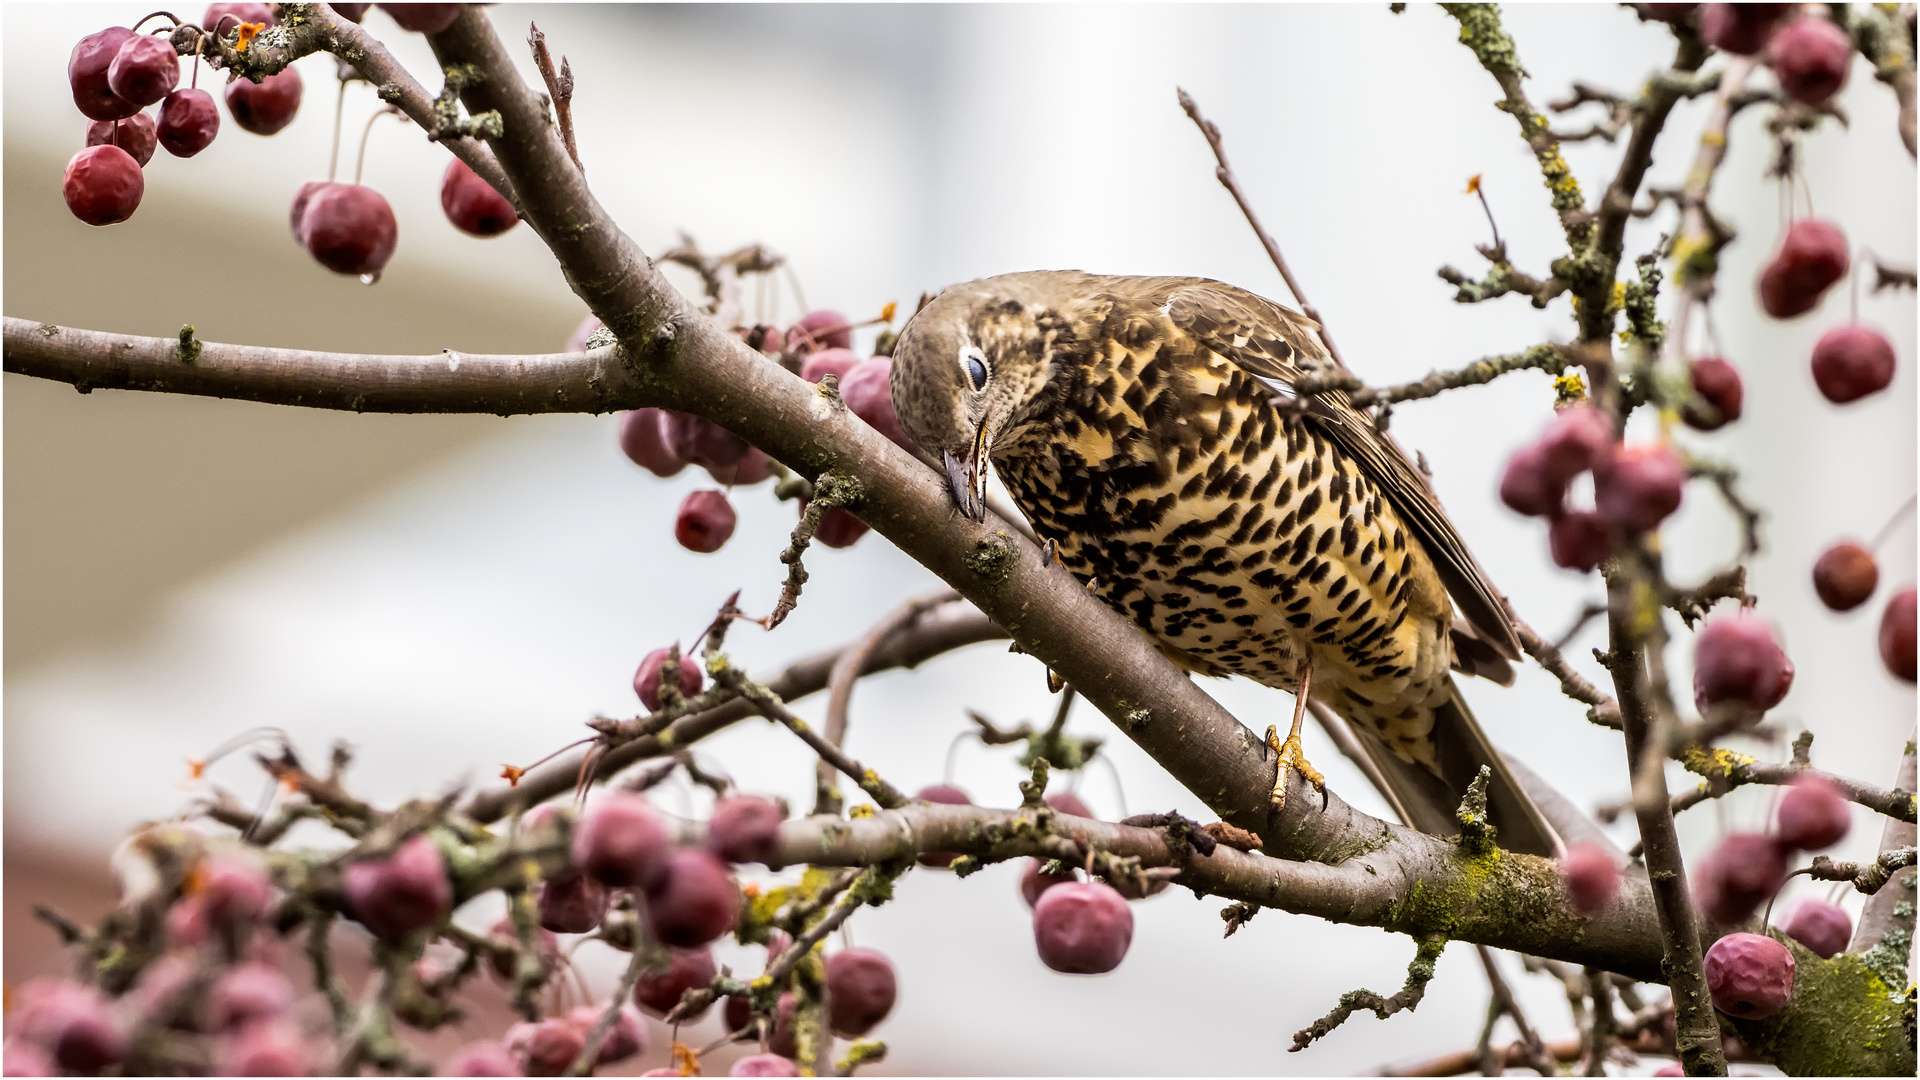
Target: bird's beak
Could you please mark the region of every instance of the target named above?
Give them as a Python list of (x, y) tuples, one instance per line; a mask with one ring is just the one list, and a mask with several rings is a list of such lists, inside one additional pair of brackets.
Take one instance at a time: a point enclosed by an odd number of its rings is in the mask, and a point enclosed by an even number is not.
[(943, 451), (943, 458), (950, 484), (960, 511), (975, 522), (984, 522), (986, 515), (986, 486), (988, 474), (984, 424), (976, 432), (971, 451), (964, 459), (955, 456), (952, 451)]

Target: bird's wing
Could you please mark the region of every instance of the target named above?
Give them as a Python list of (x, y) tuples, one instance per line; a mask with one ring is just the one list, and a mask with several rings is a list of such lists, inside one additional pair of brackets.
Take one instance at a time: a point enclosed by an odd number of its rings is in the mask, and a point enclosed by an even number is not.
[[(1420, 537), (1445, 587), (1480, 641), (1507, 659), (1518, 660), (1522, 654), (1510, 609), (1465, 545), (1428, 482), (1397, 443), (1384, 434), (1340, 391), (1316, 394), (1305, 411), (1341, 449), (1357, 460)], [(1273, 386), (1283, 396), (1294, 397), (1293, 385), (1309, 367), (1326, 362), (1326, 355), (1315, 335), (1315, 322), (1245, 290), (1203, 279), (1170, 280), (1159, 309), (1181, 330), (1212, 351)]]

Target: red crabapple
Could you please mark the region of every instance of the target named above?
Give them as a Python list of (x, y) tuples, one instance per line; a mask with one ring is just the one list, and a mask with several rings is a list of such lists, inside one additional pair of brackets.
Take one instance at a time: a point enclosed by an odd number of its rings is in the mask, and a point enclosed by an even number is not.
[(242, 24), (264, 24), (271, 27), (277, 20), (268, 4), (253, 2), (229, 3), (212, 3), (206, 10), (200, 25), (207, 31), (223, 37)]
[(1892, 382), (1896, 365), (1892, 345), (1885, 336), (1876, 331), (1858, 324), (1851, 324), (1830, 330), (1818, 340), (1812, 353), (1811, 366), (1815, 383), (1823, 396), (1833, 403), (1846, 404), (1885, 389)]
[(249, 1024), (218, 1043), (215, 1055), (216, 1074), (231, 1076), (305, 1076), (312, 1071), (315, 1050), (302, 1036), (298, 1028), (288, 1022)]
[(576, 866), (606, 884), (618, 888), (649, 887), (664, 875), (671, 846), (669, 835), (646, 799), (635, 792), (610, 792), (589, 806), (576, 822), (572, 833), (571, 856)]
[(68, 163), (63, 181), (63, 196), (70, 211), (88, 225), (103, 226), (128, 220), (137, 208), (144, 193), (144, 178), (139, 165), (132, 156), (117, 146), (99, 145), (80, 150)]
[(1071, 791), (1062, 791), (1044, 796), (1045, 803), (1059, 814), (1094, 819), (1095, 816), (1087, 805), (1078, 795)]
[[(662, 670), (670, 651), (664, 647), (652, 651), (644, 657), (634, 676), (633, 687), (642, 704), (651, 712), (660, 709), (660, 693)], [(676, 682), (682, 698), (690, 698), (699, 694), (704, 686), (704, 679), (698, 658), (684, 655), (679, 658)]]
[(684, 469), (687, 462), (678, 456), (667, 442), (663, 428), (665, 415), (662, 409), (642, 408), (622, 414), (619, 438), (621, 449), (631, 461), (663, 478), (674, 476)]
[(1033, 908), (1033, 924), (1036, 946), (1042, 961), (1054, 971), (1081, 974), (1100, 974), (1114, 970), (1123, 959), (1130, 945), (1133, 928), (1133, 915), (1123, 896), (1107, 884), (1074, 882), (1055, 886), (1043, 892)]
[(436, 34), (448, 29), (457, 18), (462, 4), (403, 3), (380, 3), (379, 7), (384, 11), (404, 30), (426, 34)]
[(580, 874), (569, 874), (548, 879), (541, 884), (537, 907), (539, 923), (542, 928), (558, 933), (587, 933), (598, 927), (605, 917), (611, 900), (607, 887), (596, 879)]
[[(638, 1011), (632, 1005), (622, 1005), (614, 1024), (610, 1027), (594, 1059), (594, 1065), (601, 1066), (616, 1063), (646, 1052), (648, 1042), (644, 1023)], [(580, 1032), (583, 1040), (599, 1022), (603, 1013), (603, 1007), (583, 1004), (567, 1012), (566, 1020)]]
[[(533, 937), (542, 980), (558, 968), (561, 961), (561, 947), (558, 937), (551, 931), (544, 928), (536, 928)], [(487, 957), (492, 974), (502, 982), (510, 982), (515, 979), (518, 957), (513, 953), (490, 950)], [(519, 948), (518, 931), (511, 918), (502, 916), (488, 929), (488, 939), (504, 946)]]
[(36, 979), (18, 989), (18, 1004), (9, 1017), (14, 1038), (42, 1048), (60, 1067), (77, 1072), (97, 1072), (121, 1062), (128, 1050), (128, 1038), (107, 997), (97, 989), (67, 980)]
[(1779, 20), (1788, 14), (1788, 5), (1764, 3), (1714, 3), (1705, 5), (1699, 20), (1699, 35), (1706, 43), (1724, 51), (1744, 55), (1753, 55), (1765, 48)]
[(448, 220), (457, 228), (474, 236), (491, 237), (505, 233), (517, 225), (519, 218), (511, 203), (457, 157), (450, 161), (443, 177), (440, 194), (441, 205)]
[(1682, 419), (1689, 426), (1701, 431), (1712, 431), (1740, 418), (1743, 404), (1743, 383), (1736, 369), (1725, 359), (1718, 357), (1701, 357), (1690, 364), (1690, 380), (1693, 393), (1705, 406), (1689, 401), (1681, 410)]
[(108, 69), (108, 84), (117, 97), (140, 108), (159, 102), (178, 85), (180, 59), (168, 41), (155, 36), (135, 35), (123, 42)]
[(1544, 450), (1539, 445), (1529, 445), (1515, 452), (1505, 468), (1499, 490), (1501, 500), (1511, 509), (1528, 516), (1544, 516), (1552, 514), (1561, 507), (1566, 494), (1566, 481), (1548, 464)]
[(1916, 682), (1916, 589), (1910, 586), (1894, 595), (1884, 611), (1878, 634), (1878, 646), (1884, 664), (1890, 673), (1901, 680), (1911, 683)]
[[(710, 984), (717, 971), (712, 951), (707, 946), (695, 949), (670, 949), (668, 967), (663, 970), (648, 969), (641, 974), (635, 986), (634, 1003), (654, 1016), (664, 1016), (680, 1002), (686, 990), (704, 988)], [(689, 1022), (697, 1021), (711, 1005), (686, 1018)]]
[(397, 241), (397, 221), (387, 200), (371, 188), (355, 184), (327, 184), (313, 191), (305, 206), (300, 224), (308, 252), (323, 266), (338, 273), (376, 279), (393, 254)]
[(176, 157), (191, 158), (211, 144), (220, 129), (219, 113), (211, 95), (206, 91), (194, 88), (173, 90), (161, 103), (156, 133), (159, 144)]
[(368, 10), (372, 7), (372, 3), (330, 3), (329, 6), (342, 18), (357, 25), (362, 22)]
[(804, 314), (787, 332), (786, 353), (800, 358), (821, 348), (850, 348), (851, 334), (847, 318), (838, 311), (823, 309)]
[(264, 77), (258, 84), (242, 77), (227, 85), (225, 93), (227, 105), (235, 123), (244, 130), (257, 135), (270, 136), (286, 128), (295, 117), (302, 97), (303, 86), (297, 68), (287, 67), (277, 73)]
[(897, 998), (897, 983), (893, 966), (884, 955), (870, 949), (848, 948), (828, 957), (825, 967), (828, 991), (829, 1025), (834, 1033), (847, 1038), (856, 1038), (867, 1034), (889, 1014)]
[(1842, 612), (1856, 608), (1870, 597), (1877, 585), (1878, 577), (1877, 563), (1872, 553), (1861, 545), (1848, 540), (1833, 544), (1821, 554), (1813, 567), (1813, 581), (1816, 592), (1824, 604), (1831, 610)]
[(1845, 31), (1824, 17), (1803, 16), (1790, 22), (1775, 34), (1769, 46), (1771, 65), (1782, 90), (1789, 98), (1807, 105), (1820, 105), (1835, 95), (1846, 83), (1853, 55), (1853, 46)]
[(504, 1039), (506, 1047), (518, 1057), (529, 1076), (560, 1076), (584, 1048), (584, 1032), (564, 1018), (550, 1017), (538, 1022), (523, 1021), (510, 1026)]
[(684, 548), (699, 553), (712, 553), (718, 551), (732, 535), (737, 524), (737, 516), (723, 493), (716, 489), (691, 492), (683, 502), (676, 519), (674, 533), (677, 540)]
[[(825, 546), (837, 549), (849, 548), (869, 531), (870, 527), (851, 512), (842, 507), (832, 507), (824, 511), (815, 533), (815, 539)], [(804, 514), (807, 502), (803, 500), (800, 505), (800, 512)]]
[(1846, 912), (1838, 906), (1821, 899), (1809, 897), (1800, 901), (1791, 914), (1781, 925), (1781, 930), (1824, 959), (1830, 959), (1845, 949), (1852, 935), (1852, 923)]
[(1706, 952), (1704, 971), (1710, 995), (1715, 1008), (1730, 1015), (1750, 1019), (1764, 1018), (1780, 1011), (1791, 997), (1796, 964), (1790, 950), (1772, 938), (1749, 933), (1736, 933), (1720, 938)]
[(152, 158), (157, 141), (154, 119), (145, 113), (137, 113), (121, 121), (95, 121), (88, 124), (87, 146), (114, 145), (128, 152), (140, 166), (144, 167)]
[(1575, 405), (1559, 412), (1543, 434), (1538, 444), (1550, 475), (1564, 485), (1583, 472), (1602, 466), (1614, 452), (1616, 441), (1612, 423), (1595, 408), (1585, 405)]
[(350, 913), (383, 941), (396, 943), (439, 922), (451, 909), (452, 889), (439, 851), (426, 836), (417, 836), (402, 844), (386, 857), (363, 860), (349, 864), (343, 872), (343, 890)]
[(1548, 535), (1550, 556), (1558, 567), (1589, 573), (1603, 562), (1611, 550), (1610, 532), (1606, 522), (1595, 512), (1583, 510), (1566, 510), (1551, 516)]
[(754, 796), (733, 795), (717, 801), (708, 826), (708, 848), (728, 863), (752, 863), (773, 864), (778, 860), (780, 827), (784, 816), (778, 806), (770, 800)]
[(1669, 446), (1662, 444), (1642, 444), (1620, 448), (1607, 463), (1595, 471), (1595, 502), (1597, 514), (1610, 524), (1628, 532), (1646, 532), (1655, 528), (1679, 508), (1687, 475), (1686, 466)]
[(698, 415), (663, 409), (663, 433), (668, 446), (683, 460), (709, 468), (739, 465), (751, 449), (748, 443), (721, 425)]
[(735, 1061), (730, 1068), (728, 1075), (732, 1077), (796, 1077), (800, 1075), (798, 1068), (790, 1058), (772, 1053), (763, 1053), (743, 1057)]
[(215, 857), (208, 860), (200, 872), (197, 898), (209, 923), (220, 928), (237, 929), (249, 926), (266, 912), (272, 900), (272, 886), (265, 871), (251, 861), (228, 857)]
[(899, 421), (893, 402), (890, 383), (891, 357), (877, 355), (863, 360), (841, 380), (840, 390), (843, 401), (855, 415), (896, 444), (911, 453), (916, 447)]
[(1694, 686), (1696, 707), (1703, 712), (1724, 702), (1762, 711), (1776, 707), (1791, 687), (1794, 671), (1791, 661), (1777, 643), (1767, 622), (1749, 611), (1743, 610), (1710, 620), (1696, 640)]
[(1567, 853), (1560, 862), (1565, 887), (1575, 910), (1584, 915), (1592, 915), (1605, 908), (1618, 892), (1620, 885), (1619, 869), (1611, 855), (1597, 844), (1575, 843), (1568, 846)]
[(140, 110), (140, 106), (119, 97), (109, 85), (110, 68), (122, 45), (135, 36), (129, 28), (115, 26), (84, 37), (74, 46), (69, 58), (68, 75), (74, 103), (88, 119), (109, 121), (129, 117)]
[(289, 979), (275, 967), (259, 962), (250, 962), (226, 970), (210, 986), (205, 1004), (208, 1030), (229, 1031), (258, 1022), (276, 1019), (285, 1014), (294, 1004), (294, 989)]
[(1756, 833), (1736, 833), (1728, 836), (1697, 865), (1693, 882), (1695, 895), (1701, 908), (1716, 922), (1730, 926), (1745, 922), (1785, 882), (1786, 865), (1782, 846), (1771, 837)]
[(843, 386), (848, 373), (861, 364), (864, 360), (848, 348), (835, 347), (822, 349), (809, 353), (802, 362), (799, 374), (806, 381), (818, 384), (826, 375), (831, 374), (841, 381)]
[(1794, 223), (1784, 236), (1781, 245), (1762, 272), (1758, 285), (1762, 306), (1770, 316), (1779, 319), (1793, 318), (1814, 309), (1826, 289), (1846, 276), (1850, 265), (1849, 249), (1845, 234), (1836, 226), (1823, 220), (1805, 219)]
[(680, 848), (668, 854), (664, 877), (646, 890), (646, 920), (656, 939), (672, 947), (691, 948), (708, 944), (733, 928), (739, 914), (740, 892), (726, 865), (705, 849)]
[(1816, 776), (1801, 776), (1791, 784), (1781, 798), (1776, 813), (1776, 835), (1781, 843), (1803, 851), (1815, 851), (1838, 844), (1849, 832), (1851, 822), (1849, 804), (1829, 782)]

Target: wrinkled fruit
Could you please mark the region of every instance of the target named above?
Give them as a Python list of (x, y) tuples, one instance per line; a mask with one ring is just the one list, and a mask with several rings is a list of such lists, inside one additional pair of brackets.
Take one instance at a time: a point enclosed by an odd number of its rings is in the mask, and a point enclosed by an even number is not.
[(109, 71), (121, 47), (134, 36), (130, 29), (123, 27), (111, 27), (82, 38), (69, 54), (68, 75), (74, 103), (88, 119), (109, 121), (128, 117), (139, 111), (140, 106), (119, 97), (109, 85)]
[(159, 111), (157, 137), (159, 144), (175, 157), (190, 158), (206, 148), (217, 136), (220, 124), (219, 113), (211, 95), (205, 90), (189, 88), (174, 91), (165, 98)]
[(94, 121), (88, 125), (86, 146), (113, 145), (125, 150), (142, 168), (151, 160), (158, 141), (154, 119), (145, 113), (137, 113), (121, 121)]
[(672, 841), (645, 797), (633, 792), (610, 792), (588, 807), (573, 827), (570, 853), (576, 866), (606, 884), (620, 888), (649, 887), (664, 875)]
[(1846, 912), (1838, 906), (1821, 899), (1809, 897), (1800, 901), (1791, 914), (1781, 925), (1781, 930), (1824, 959), (1830, 959), (1845, 949), (1852, 936), (1852, 923)]
[[(686, 990), (706, 988), (718, 971), (710, 948), (697, 949), (674, 949), (669, 952), (669, 964), (665, 970), (648, 970), (643, 972), (635, 986), (634, 1002), (642, 1009), (655, 1016), (664, 1016), (679, 1003)], [(690, 1023), (705, 1015), (709, 1005), (685, 1019)]]
[(1791, 951), (1774, 939), (1750, 933), (1734, 933), (1721, 938), (1706, 952), (1704, 969), (1709, 992), (1716, 1008), (1730, 1015), (1750, 1019), (1758, 1019), (1773, 1015), (1786, 1005), (1791, 996), (1796, 964)]
[(172, 46), (165, 38), (137, 34), (123, 42), (109, 67), (108, 84), (116, 96), (140, 109), (158, 102), (177, 86), (179, 75), (179, 59)]
[(84, 148), (69, 161), (63, 181), (63, 196), (70, 211), (81, 221), (94, 226), (104, 226), (128, 220), (137, 208), (144, 193), (144, 179), (139, 165), (132, 156), (117, 146), (101, 145)]

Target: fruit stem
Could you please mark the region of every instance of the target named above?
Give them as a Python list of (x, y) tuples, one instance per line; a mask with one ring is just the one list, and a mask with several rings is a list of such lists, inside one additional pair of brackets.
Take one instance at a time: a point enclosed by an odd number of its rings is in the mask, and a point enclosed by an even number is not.
[(1877, 554), (1879, 550), (1886, 542), (1896, 527), (1912, 514), (1916, 506), (1916, 500), (1919, 496), (1910, 496), (1894, 512), (1876, 535), (1869, 547)]
[[(387, 115), (401, 115), (399, 110), (391, 105), (377, 112), (370, 117), (364, 129), (356, 163), (354, 182), (356, 186), (360, 185), (366, 150), (372, 126), (381, 117)], [(344, 82), (341, 89), (344, 93)]]
[(136, 34), (145, 22), (158, 17), (165, 17), (177, 28), (180, 24), (180, 20), (170, 12), (164, 11), (156, 11), (145, 16), (135, 23), (132, 29)]
[(333, 182), (336, 175), (344, 106), (344, 98), (347, 84), (345, 79), (340, 80), (336, 101), (336, 110), (329, 164), (328, 183)]

